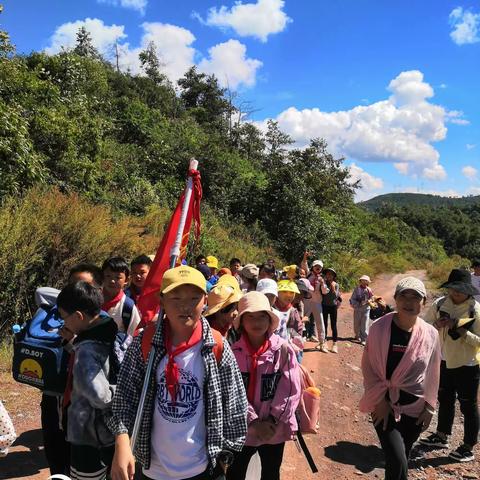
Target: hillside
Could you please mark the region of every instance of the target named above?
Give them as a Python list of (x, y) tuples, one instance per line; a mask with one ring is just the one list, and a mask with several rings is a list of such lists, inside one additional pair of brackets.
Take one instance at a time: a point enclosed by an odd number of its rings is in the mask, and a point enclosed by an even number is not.
[(100, 263), (109, 255), (124, 255), (128, 260), (140, 253), (152, 253), (162, 234), (164, 226), (184, 184), (186, 170), (191, 156), (199, 159), (203, 190), (202, 211), (204, 219), (200, 245), (189, 250), (188, 260), (199, 253), (216, 255), (224, 266), (233, 255), (245, 263), (265, 261), (270, 256), (289, 263), (298, 262), (306, 249), (337, 269), (343, 289), (355, 284), (359, 275), (388, 271), (403, 271), (447, 258), (441, 242), (421, 233), (398, 218), (381, 217), (356, 206), (353, 200), (356, 187), (343, 160), (332, 156), (325, 141), (314, 137), (305, 149), (292, 148), (292, 140), (271, 120), (265, 132), (248, 122), (227, 91), (220, 87), (216, 78), (190, 68), (174, 87), (164, 74), (153, 45), (139, 55), (145, 71), (141, 76), (120, 72), (93, 49), (87, 31), (79, 31), (76, 48), (53, 55), (35, 52), (26, 56), (16, 55), (5, 31), (0, 33), (0, 233), (0, 334), (13, 322), (30, 316), (34, 289), (40, 285), (61, 286), (69, 267), (81, 261)]
[(417, 205), (437, 207), (446, 206), (455, 206), (459, 207), (471, 205), (476, 203), (480, 203), (480, 195), (476, 196), (454, 197), (445, 197), (436, 195), (415, 193), (390, 193), (381, 195), (360, 203), (358, 205), (370, 211), (375, 211), (385, 204), (391, 204), (399, 207)]

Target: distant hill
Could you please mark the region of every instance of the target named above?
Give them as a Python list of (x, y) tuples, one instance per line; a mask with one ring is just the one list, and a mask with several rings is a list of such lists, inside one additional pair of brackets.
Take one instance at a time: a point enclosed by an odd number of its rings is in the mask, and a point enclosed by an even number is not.
[(460, 207), (478, 203), (480, 203), (480, 195), (476, 196), (454, 197), (446, 197), (428, 194), (406, 193), (391, 193), (377, 196), (369, 200), (357, 204), (371, 211), (375, 211), (384, 204), (393, 204), (398, 206), (421, 205), (425, 205), (434, 207), (447, 206), (456, 206)]

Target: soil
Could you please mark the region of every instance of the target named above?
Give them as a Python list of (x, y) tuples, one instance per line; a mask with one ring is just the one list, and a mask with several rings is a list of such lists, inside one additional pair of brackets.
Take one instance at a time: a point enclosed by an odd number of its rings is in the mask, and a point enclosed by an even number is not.
[[(297, 449), (293, 442), (287, 443), (281, 475), (283, 479), (295, 478), (303, 480), (323, 478), (349, 480), (359, 477), (370, 479), (383, 479), (383, 456), (374, 430), (367, 415), (358, 412), (358, 403), (362, 393), (362, 378), (360, 365), (363, 347), (352, 341), (352, 311), (349, 306), (349, 294), (343, 294), (344, 301), (339, 311), (339, 354), (323, 353), (313, 350), (314, 344), (307, 343), (303, 363), (310, 371), (322, 393), (321, 412), (321, 427), (318, 433), (305, 435), (305, 439), (318, 468), (318, 474), (312, 473), (304, 456)], [(49, 476), (43, 450), (40, 422), (40, 394), (38, 390), (14, 382), (8, 372), (2, 371), (0, 365), (0, 397), (11, 414), (19, 437), (7, 457), (0, 459), (0, 480), (21, 479), (44, 480)], [(477, 461), (466, 464), (458, 464), (448, 459), (446, 451), (422, 452), (423, 458), (411, 464), (410, 478), (420, 480), (480, 479), (480, 466)], [(371, 285), (375, 295), (381, 295), (392, 305), (394, 287), (401, 277), (412, 275), (425, 279), (425, 271), (413, 271), (397, 275), (384, 274), (376, 278)], [(461, 413), (457, 411), (453, 433), (449, 444), (455, 448), (462, 442), (463, 429)], [(429, 430), (434, 431), (435, 418)], [(479, 448), (475, 454), (480, 455)]]

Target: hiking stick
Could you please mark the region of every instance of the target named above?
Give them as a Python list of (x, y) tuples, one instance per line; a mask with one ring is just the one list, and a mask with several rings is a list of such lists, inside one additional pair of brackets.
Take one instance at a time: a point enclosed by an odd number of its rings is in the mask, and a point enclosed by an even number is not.
[[(139, 403), (132, 432), (131, 443), (132, 452), (134, 451), (137, 441), (145, 404), (146, 396), (151, 377), (156, 349), (153, 343), (149, 353), (145, 376)], [(182, 242), (183, 233), (193, 189), (193, 178), (188, 176), (182, 208), (180, 220), (174, 244), (171, 249), (170, 254), (170, 263), (169, 268), (174, 268), (178, 257), (180, 253), (180, 249)], [(160, 308), (156, 329), (157, 333), (162, 323), (161, 320), (163, 316), (163, 308)], [(198, 161), (191, 159), (189, 169), (196, 170), (198, 166)]]

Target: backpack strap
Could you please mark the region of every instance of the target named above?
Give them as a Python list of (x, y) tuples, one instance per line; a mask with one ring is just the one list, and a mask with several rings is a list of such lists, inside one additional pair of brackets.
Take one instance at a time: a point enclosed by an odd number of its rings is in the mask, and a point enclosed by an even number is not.
[[(141, 347), (142, 355), (144, 362), (147, 362), (149, 353), (151, 349), (152, 340), (156, 332), (156, 323), (149, 322), (145, 328), (142, 337), (141, 343)], [(215, 343), (212, 350), (218, 364), (220, 364), (222, 358), (224, 347), (224, 339), (221, 333), (215, 329), (211, 328), (211, 332), (214, 339)]]
[(220, 364), (222, 358), (224, 347), (224, 338), (220, 332), (212, 328), (211, 327), (211, 332), (213, 336), (215, 343), (212, 350), (217, 362), (217, 365)]
[(449, 297), (445, 296), (439, 299), (436, 305), (437, 313), (438, 313), (443, 305), (447, 299)]
[(133, 308), (135, 304), (133, 300), (129, 297), (125, 295), (124, 300), (121, 317), (122, 317), (122, 322), (126, 332), (128, 330), (132, 316)]

